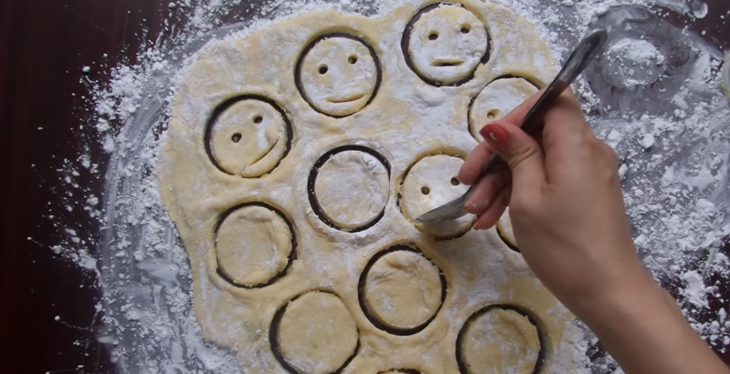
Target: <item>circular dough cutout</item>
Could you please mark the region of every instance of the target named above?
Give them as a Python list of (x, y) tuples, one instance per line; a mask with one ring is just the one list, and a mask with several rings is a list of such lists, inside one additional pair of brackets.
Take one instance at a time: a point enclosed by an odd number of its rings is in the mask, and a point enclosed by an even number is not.
[(408, 335), (413, 334), (425, 328), (438, 312), (445, 296), (446, 288), (445, 279), (438, 268), (426, 258), (414, 250), (407, 247), (397, 247), (393, 249), (381, 252), (372, 259), (361, 276), (360, 289), (360, 301), (366, 315), (371, 322), (377, 327), (397, 335)]
[(343, 146), (326, 153), (316, 164), (310, 176), (310, 184), (313, 180), (313, 188), (314, 196), (310, 195), (310, 202), (314, 210), (323, 221), (330, 226), (345, 231), (354, 232), (363, 230), (373, 225), (382, 217), (390, 193), (390, 171), (386, 158), (369, 148), (361, 146)]
[(460, 332), (457, 343), (457, 352), (459, 359), (459, 365), (461, 373), (492, 373), (496, 374), (507, 373), (531, 374), (539, 371), (543, 354), (540, 334), (532, 319), (516, 308), (508, 306), (492, 306), (481, 310), (471, 316)]
[(298, 64), (296, 81), (301, 94), (316, 111), (334, 117), (343, 117), (351, 115), (363, 109), (373, 98), (380, 84), (380, 67), (374, 50), (361, 39), (354, 36), (339, 33), (321, 37), (306, 49)]
[(284, 307), (277, 312), (272, 323), (271, 334), (272, 350), (279, 361), (288, 370), (295, 373), (320, 374), (336, 372), (345, 367), (356, 354), (359, 346), (359, 334), (354, 320), (349, 311), (337, 295), (322, 291), (312, 291), (303, 294), (291, 301)]
[[(447, 155), (437, 155), (427, 156), (417, 161), (408, 171), (401, 185), (401, 191), (399, 205), (404, 216), (413, 222), (419, 216), (460, 196), (467, 191), (468, 187), (459, 183), (456, 177), (463, 162), (463, 158)], [(474, 215), (466, 215), (456, 220), (428, 225), (416, 224), (419, 229), (429, 233), (438, 239), (445, 239), (454, 238), (464, 234), (470, 229), (475, 220)]]
[(293, 259), (295, 242), (291, 226), (281, 213), (266, 205), (256, 203), (241, 206), (234, 209), (224, 216), (216, 231), (215, 248), (219, 273), (228, 281), (237, 286), (247, 288), (260, 287), (270, 284), (283, 275)]
[(272, 171), (288, 153), (291, 140), (291, 126), (283, 111), (272, 101), (264, 97), (250, 95), (237, 97), (226, 102), (216, 109), (216, 113), (207, 129), (206, 144), (210, 158), (218, 168), (226, 173), (247, 178), (257, 177)]
[(488, 85), (474, 98), (469, 109), (469, 131), (476, 140), (481, 142), (485, 139), (478, 132), (486, 124), (500, 119), (506, 115), (523, 102), (538, 91), (538, 88), (524, 78), (501, 78), (492, 82)]
[(413, 369), (392, 369), (390, 370), (377, 373), (379, 374), (420, 374), (420, 371)]
[(452, 4), (439, 3), (423, 9), (409, 24), (404, 35), (407, 47), (406, 54), (407, 61), (416, 74), (428, 83), (435, 85), (455, 85), (463, 83), (469, 80), (478, 66), (486, 57), (489, 46), (489, 38), (484, 24), (475, 14), (461, 6)]
[(509, 214), (509, 208), (507, 208), (499, 219), (495, 226), (499, 237), (509, 248), (517, 252), (520, 252), (514, 235), (512, 223)]

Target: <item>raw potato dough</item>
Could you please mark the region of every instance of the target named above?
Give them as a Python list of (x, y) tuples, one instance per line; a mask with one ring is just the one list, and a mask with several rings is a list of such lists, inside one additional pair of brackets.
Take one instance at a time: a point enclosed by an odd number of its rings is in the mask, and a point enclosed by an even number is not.
[[(455, 178), (463, 162), (462, 158), (446, 155), (434, 155), (422, 158), (413, 165), (404, 179), (401, 188), (401, 207), (404, 215), (410, 220), (414, 220), (420, 215), (427, 212), (460, 196), (469, 188), (459, 183)], [(474, 215), (468, 215), (453, 221), (421, 226), (420, 228), (438, 238), (448, 238), (458, 236), (469, 230), (474, 221)]]
[(227, 173), (244, 177), (256, 177), (269, 172), (281, 161), (287, 151), (288, 141), (287, 124), (279, 111), (268, 103), (255, 99), (245, 99), (235, 103), (226, 109), (212, 125), (210, 141), (212, 155), (221, 169)]
[(506, 373), (533, 374), (541, 348), (537, 329), (527, 317), (513, 310), (494, 308), (479, 316), (469, 324), (463, 338), (462, 355), (469, 373), (486, 373), (501, 374)]
[(315, 194), (323, 211), (327, 218), (339, 227), (349, 230), (353, 230), (370, 223), (383, 211), (389, 195), (389, 177), (387, 168), (375, 157), (365, 152), (352, 150), (339, 152), (328, 159), (319, 170), (315, 184)]
[(292, 250), (292, 235), (287, 224), (276, 212), (261, 206), (245, 206), (234, 211), (226, 217), (219, 227), (216, 238), (216, 252), (220, 268), (227, 276), (240, 285), (253, 286), (265, 283), (283, 271), (288, 263), (288, 258)]
[(325, 114), (337, 117), (347, 116), (357, 112), (364, 108), (376, 92), (378, 68), (375, 60), (366, 46), (356, 39), (337, 36), (332, 36), (319, 41), (308, 51), (302, 62), (299, 72), (304, 95), (316, 110)]
[[(466, 187), (450, 185), (461, 164), (461, 158), (443, 155), (426, 157), (420, 166), (414, 165), (421, 156), (445, 153), (464, 156), (477, 144), (467, 128), (469, 103), (491, 81), (509, 75), (530, 76), (541, 82), (548, 81), (558, 72), (548, 48), (535, 28), (506, 8), (475, 0), (460, 1), (489, 30), (489, 61), (479, 64), (462, 84), (446, 87), (430, 85), (410, 69), (401, 47), (405, 26), (428, 3), (417, 0), (404, 0), (404, 4), (381, 16), (367, 17), (336, 10), (310, 11), (269, 22), (255, 23), (255, 29), (214, 39), (189, 59), (176, 95), (158, 163), (161, 199), (183, 241), (190, 260), (194, 311), (205, 339), (233, 353), (244, 373), (283, 373), (290, 362), (305, 371), (321, 364), (321, 373), (336, 369), (352, 354), (359, 334), (359, 350), (341, 373), (374, 373), (400, 368), (427, 373), (457, 373), (456, 339), (472, 312), (496, 304), (515, 304), (530, 311), (542, 326), (549, 350), (543, 366), (545, 372), (577, 372), (586, 361), (582, 353), (573, 349), (574, 317), (540, 284), (519, 255), (504, 248), (494, 230), (466, 232), (474, 219), (467, 217), (434, 236), (415, 226), (412, 219), (424, 210), (463, 192)], [(397, 201), (387, 203), (379, 223), (359, 232), (326, 229), (310, 205), (308, 183), (312, 166), (335, 146), (362, 145), (376, 150), (387, 159), (391, 172), (398, 180)], [(418, 333), (398, 337), (373, 325), (366, 316), (359, 301), (358, 285), (366, 264), (385, 249), (410, 244), (443, 271), (449, 293), (433, 320)], [(291, 148), (279, 164), (259, 177), (240, 177), (249, 164), (235, 164), (230, 174), (216, 167), (206, 149), (206, 127), (215, 108), (243, 94), (268, 98), (282, 109), (291, 126)], [(250, 209), (240, 212), (245, 224), (226, 224), (222, 231), (231, 232), (228, 254), (219, 260), (215, 232), (221, 218), (233, 208), (263, 202), (287, 217), (296, 241), (295, 254), (288, 251), (288, 229), (275, 223), (274, 212), (252, 209), (272, 221), (250, 224)], [(372, 207), (352, 216), (354, 225), (382, 204), (383, 195), (374, 192), (370, 203), (338, 186), (320, 186), (317, 194), (348, 197), (357, 206)], [(382, 80), (376, 90), (375, 64), (362, 43), (353, 39), (327, 39), (303, 62), (302, 52), (313, 42), (333, 33), (350, 35), (372, 47), (382, 68)], [(292, 299), (283, 316), (280, 342), (286, 361), (277, 352), (276, 339), (269, 339), (276, 314)], [(319, 58), (328, 58), (328, 77), (349, 67), (363, 69), (334, 82), (319, 75)], [(361, 92), (372, 97), (368, 105), (365, 96), (345, 105), (326, 102), (326, 95), (339, 93), (344, 86), (343, 97)], [(270, 284), (256, 288), (238, 287), (220, 273), (219, 266), (249, 284), (274, 278)], [(306, 95), (297, 84), (297, 63), (300, 59)], [(469, 51), (469, 65), (486, 43), (476, 48), (460, 48)], [(232, 158), (253, 161), (259, 154), (244, 154)], [(360, 53), (354, 65), (347, 61), (351, 50)], [(424, 181), (430, 185), (430, 197), (421, 196)], [(220, 134), (224, 145), (231, 141), (232, 133)], [(287, 268), (284, 261), (290, 253), (297, 256)], [(325, 338), (311, 340), (306, 329)], [(465, 14), (454, 5), (439, 7)], [(311, 290), (327, 290), (339, 295), (339, 299), (331, 295)], [(328, 205), (328, 214), (336, 215), (337, 208)], [(246, 255), (255, 257), (253, 261), (240, 261)], [(382, 176), (377, 176), (374, 185), (382, 185)], [(437, 240), (462, 233), (457, 239)], [(457, 79), (461, 73), (443, 77)], [(416, 323), (408, 317), (403, 324)]]
[(356, 325), (348, 310), (338, 297), (329, 293), (315, 291), (304, 294), (288, 304), (280, 322), (278, 334), (278, 342), (283, 356), (287, 362), (301, 373), (322, 374), (334, 372), (346, 363), (347, 359), (354, 354), (359, 339)]
[(484, 140), (479, 131), (486, 124), (500, 119), (509, 113), (516, 107), (538, 91), (534, 85), (522, 78), (502, 78), (494, 81), (488, 85), (477, 95), (472, 104), (469, 111), (469, 128), (472, 135), (480, 142)]
[(408, 53), (415, 68), (419, 74), (437, 83), (446, 85), (456, 83), (467, 79), (474, 71), (480, 63), (488, 48), (488, 37), (484, 24), (470, 11), (462, 7), (454, 5), (441, 5), (422, 14), (418, 20), (413, 24), (408, 44)]
[(377, 319), (391, 328), (400, 329), (412, 329), (420, 326), (434, 316), (440, 307), (442, 288), (438, 268), (427, 259), (418, 253), (406, 250), (397, 250), (386, 254), (375, 262), (367, 274), (365, 285), (365, 299), (368, 309)]

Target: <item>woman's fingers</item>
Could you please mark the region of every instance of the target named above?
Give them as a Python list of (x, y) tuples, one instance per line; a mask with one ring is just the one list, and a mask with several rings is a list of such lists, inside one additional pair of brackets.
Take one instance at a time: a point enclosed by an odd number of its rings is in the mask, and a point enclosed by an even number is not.
[(472, 185), (477, 181), (482, 169), (491, 157), (493, 153), (489, 146), (486, 142), (480, 142), (477, 146), (467, 157), (459, 172), (458, 177), (459, 181), (466, 185)]
[(510, 181), (510, 174), (508, 168), (502, 168), (496, 172), (488, 175), (478, 181), (466, 202), (465, 209), (468, 213), (476, 214), (478, 215), (488, 209), (496, 199), (498, 194)]
[(478, 230), (483, 230), (488, 229), (495, 225), (504, 212), (508, 205), (511, 197), (511, 185), (508, 184), (498, 193), (494, 201), (482, 214), (478, 215), (474, 228)]

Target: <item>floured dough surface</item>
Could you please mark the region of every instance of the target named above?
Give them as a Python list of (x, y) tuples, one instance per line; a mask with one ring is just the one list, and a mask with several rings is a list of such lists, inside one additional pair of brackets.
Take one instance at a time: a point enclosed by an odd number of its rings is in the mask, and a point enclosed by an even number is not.
[(281, 216), (271, 209), (263, 206), (252, 205), (238, 208), (233, 211), (224, 218), (217, 230), (215, 245), (219, 269), (227, 276), (238, 285), (247, 286), (253, 286), (266, 283), (284, 270), (292, 250), (292, 234), (286, 222)]
[[(483, 95), (508, 97), (516, 85), (503, 85), (503, 77), (529, 77), (531, 81), (548, 82), (557, 72), (549, 50), (534, 27), (508, 9), (485, 2), (468, 0), (445, 3), (403, 0), (403, 5), (374, 18), (336, 10), (308, 10), (206, 43), (183, 70), (159, 159), (161, 198), (189, 253), (195, 314), (205, 339), (235, 354), (243, 373), (379, 373), (391, 371), (410, 373), (460, 373), (457, 340), (471, 320), (479, 311), (499, 305), (518, 305), (538, 321), (546, 347), (542, 368), (547, 372), (576, 372), (586, 358), (572, 343), (579, 338), (571, 315), (532, 274), (520, 254), (507, 248), (494, 230), (472, 231), (473, 215), (448, 224), (427, 227), (414, 224), (415, 217), (461, 194), (467, 189), (455, 179), (464, 157), (478, 144), (469, 130), (470, 105), (481, 94), (486, 106), (495, 105)], [(468, 347), (488, 347), (490, 365), (513, 365), (516, 355), (528, 366), (534, 346), (527, 333), (508, 327), (510, 318), (490, 314), (488, 326), (501, 326), (497, 335), (468, 331)], [(469, 362), (482, 368), (482, 356), (467, 355)], [(496, 341), (515, 350), (498, 351)], [(434, 41), (428, 38), (434, 29), (440, 34)]]
[(439, 269), (423, 256), (410, 250), (396, 250), (379, 257), (365, 275), (364, 298), (367, 310), (381, 323), (391, 329), (405, 331), (418, 328), (435, 316), (441, 305), (442, 285)]
[(488, 85), (477, 95), (472, 104), (469, 111), (469, 130), (476, 139), (481, 142), (483, 138), (479, 133), (482, 127), (490, 122), (498, 120), (508, 114), (516, 107), (538, 91), (538, 88), (524, 78), (501, 78), (492, 82)]
[(318, 203), (327, 219), (337, 226), (349, 230), (355, 230), (375, 220), (384, 209), (389, 196), (390, 188), (389, 174), (386, 165), (369, 153), (357, 150), (345, 150), (330, 157), (319, 169), (316, 177), (314, 190)]
[(463, 363), (468, 373), (486, 373), (497, 374), (508, 373), (531, 374), (535, 372), (541, 347), (537, 329), (526, 316), (514, 310), (496, 307), (479, 315), (466, 326), (461, 347)]
[(283, 358), (291, 367), (299, 372), (317, 374), (325, 374), (334, 372), (346, 364), (350, 357), (355, 354), (358, 342), (358, 333), (355, 323), (348, 310), (336, 295), (323, 292), (313, 291), (305, 294), (290, 302), (282, 313), (277, 333), (277, 339)]
[(509, 214), (509, 209), (506, 209), (505, 211), (499, 219), (495, 226), (495, 228), (500, 238), (507, 246), (516, 251), (519, 251), (516, 240), (514, 234), (512, 223)]
[[(442, 154), (438, 155), (427, 156), (419, 160), (411, 167), (402, 183), (402, 190), (401, 207), (404, 215), (410, 220), (414, 220), (419, 216), (460, 196), (467, 191), (468, 187), (459, 183), (456, 176), (463, 163), (463, 158)], [(447, 238), (459, 236), (469, 230), (474, 221), (474, 216), (468, 215), (449, 222), (421, 226), (421, 229), (439, 238)]]

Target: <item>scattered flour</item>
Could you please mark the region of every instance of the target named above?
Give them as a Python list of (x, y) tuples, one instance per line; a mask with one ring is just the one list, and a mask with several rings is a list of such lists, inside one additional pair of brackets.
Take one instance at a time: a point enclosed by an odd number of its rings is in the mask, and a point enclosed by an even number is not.
[[(89, 81), (87, 75), (96, 64), (82, 67), (83, 80), (89, 82), (91, 116), (79, 124), (77, 131), (83, 141), (78, 158), (58, 160), (60, 203), (58, 211), (86, 211), (89, 221), (77, 223), (62, 221), (62, 214), (50, 213), (46, 216), (59, 231), (59, 242), (51, 247), (52, 253), (75, 264), (94, 278), (102, 297), (95, 310), (103, 312), (99, 341), (108, 345), (121, 372), (237, 372), (232, 355), (205, 342), (191, 308), (191, 278), (187, 257), (174, 228), (160, 206), (156, 168), (160, 134), (165, 130), (170, 100), (187, 60), (208, 40), (251, 29), (268, 20), (314, 9), (327, 8), (371, 14), (384, 13), (398, 6), (400, 0), (375, 3), (351, 0), (335, 2), (270, 1), (259, 7), (222, 0), (199, 4), (191, 0), (182, 0), (167, 4), (171, 16), (156, 41), (144, 44), (136, 64), (121, 64), (111, 69), (111, 80), (101, 82)], [(726, 124), (730, 121), (730, 105), (720, 92), (720, 57), (715, 49), (698, 42), (692, 45), (701, 55), (683, 87), (670, 102), (675, 108), (662, 114), (618, 113), (606, 109), (584, 80), (576, 88), (597, 134), (617, 150), (622, 160), (620, 172), (624, 185), (626, 205), (633, 224), (636, 245), (649, 270), (667, 287), (673, 290), (693, 326), (717, 350), (723, 352), (730, 346), (730, 321), (727, 317), (727, 290), (730, 279), (730, 260), (722, 247), (730, 237), (730, 133)], [(587, 1), (495, 0), (530, 19), (550, 43), (557, 56), (566, 54), (597, 13), (625, 1)], [(659, 6), (700, 18), (707, 14), (707, 7), (702, 1), (634, 0), (635, 4)], [(593, 362), (592, 372), (612, 372), (616, 366), (597, 345), (595, 338), (589, 338), (587, 354)], [(85, 175), (104, 182), (103, 192), (80, 183)], [(635, 60), (660, 62), (658, 55), (636, 51)], [(575, 342), (575, 349), (582, 349), (586, 342)], [(244, 12), (247, 22), (235, 23)], [(172, 16), (182, 19), (173, 25)]]

